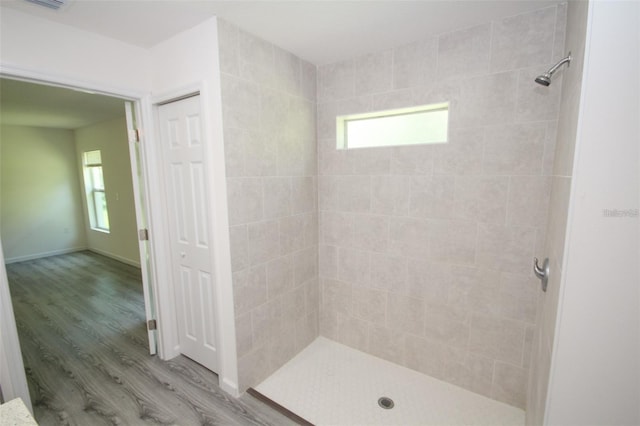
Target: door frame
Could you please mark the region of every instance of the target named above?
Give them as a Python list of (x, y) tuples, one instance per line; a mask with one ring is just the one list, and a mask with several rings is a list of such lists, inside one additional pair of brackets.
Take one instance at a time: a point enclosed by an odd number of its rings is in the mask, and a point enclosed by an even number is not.
[[(125, 101), (133, 102), (135, 112), (141, 114), (137, 119), (142, 129), (152, 123), (151, 116), (150, 95), (142, 92), (111, 87), (93, 83), (60, 77), (25, 69), (8, 66), (0, 65), (0, 78), (8, 78), (32, 83), (59, 87), (119, 98), (123, 99), (123, 113)], [(12, 344), (13, 331), (17, 339), (17, 331), (12, 308), (9, 299), (9, 309), (3, 309), (1, 313), (3, 322), (9, 330), (9, 335), (3, 333), (2, 338), (0, 359), (13, 374), (7, 377), (2, 376), (3, 384), (8, 384), (8, 389), (3, 388), (4, 396), (7, 400), (19, 397), (31, 408), (31, 403), (22, 359), (21, 346)], [(148, 148), (151, 143), (142, 143), (140, 151), (141, 157), (141, 174), (143, 182), (139, 194), (142, 199), (150, 201), (148, 207), (144, 212), (139, 212), (136, 205), (136, 216), (144, 214), (150, 232), (154, 229), (162, 229), (162, 224), (151, 212), (155, 203), (149, 195), (155, 191), (154, 179), (155, 173), (152, 160), (153, 150)], [(150, 259), (148, 271), (149, 279), (147, 283), (143, 284), (151, 287), (153, 299), (149, 301), (156, 306), (156, 317), (161, 309), (157, 295), (159, 274), (158, 265), (163, 264), (154, 260), (163, 254), (158, 252), (158, 244), (149, 244), (149, 255)], [(158, 326), (157, 333), (157, 353), (161, 359), (167, 359), (163, 342), (167, 340), (164, 335), (164, 331)], [(6, 277), (6, 268), (3, 254), (0, 250), (0, 276)], [(9, 294), (8, 283), (7, 279), (0, 279), (0, 290), (4, 294)], [(132, 168), (132, 162), (129, 171), (136, 173)], [(149, 348), (152, 353), (154, 348)]]
[[(213, 248), (213, 260), (216, 283), (216, 309), (219, 355), (219, 387), (234, 397), (240, 396), (238, 377), (238, 363), (236, 347), (235, 319), (230, 250), (226, 179), (222, 124), (222, 106), (220, 78), (213, 79), (210, 85), (204, 80), (155, 94), (50, 74), (34, 70), (5, 65), (0, 62), (0, 76), (36, 83), (54, 85), (116, 97), (133, 102), (140, 114), (142, 169), (146, 192), (144, 196), (148, 202), (146, 213), (149, 235), (149, 248), (151, 260), (149, 269), (157, 322), (157, 354), (160, 359), (167, 360), (179, 355), (179, 344), (172, 287), (166, 262), (154, 261), (169, 258), (167, 218), (165, 214), (164, 179), (158, 166), (160, 162), (157, 111), (158, 105), (195, 93), (199, 93), (203, 115), (208, 118), (203, 122), (203, 132), (211, 144), (206, 156), (212, 169), (209, 177), (211, 181), (209, 206), (212, 218)], [(22, 358), (19, 347), (10, 347), (3, 334), (2, 342), (8, 359)], [(26, 377), (22, 366), (12, 364), (8, 366), (21, 372), (26, 390)], [(5, 272), (4, 258), (0, 258), (0, 274)], [(5, 354), (0, 354), (0, 361), (4, 361)], [(29, 400), (28, 392), (22, 396)], [(15, 330), (14, 316), (11, 319)]]
[[(202, 121), (202, 139), (206, 140), (205, 153), (208, 167), (209, 191), (209, 203), (208, 207), (211, 223), (209, 230), (212, 243), (211, 249), (211, 263), (215, 280), (215, 311), (218, 354), (218, 375), (220, 388), (235, 397), (240, 396), (236, 344), (234, 303), (231, 265), (225, 163), (222, 129), (222, 102), (219, 81), (211, 86), (202, 80), (175, 89), (160, 92), (151, 97), (148, 106), (151, 119), (146, 123), (153, 122), (154, 142), (154, 149), (146, 148), (153, 152), (153, 168), (156, 174), (155, 185), (159, 187), (154, 193), (160, 194), (156, 200), (155, 208), (160, 210), (163, 227), (157, 227), (163, 234), (156, 233), (154, 242), (164, 259), (170, 259), (168, 219), (165, 214), (167, 205), (164, 176), (157, 173), (162, 173), (162, 152), (160, 140), (159, 106), (198, 94), (202, 116), (207, 118)], [(158, 321), (166, 324), (163, 328), (165, 359), (180, 355), (179, 341), (173, 292), (173, 285), (169, 280), (172, 271), (165, 264), (157, 265), (163, 269), (157, 271), (159, 278), (166, 279), (157, 282), (159, 290), (159, 302)]]

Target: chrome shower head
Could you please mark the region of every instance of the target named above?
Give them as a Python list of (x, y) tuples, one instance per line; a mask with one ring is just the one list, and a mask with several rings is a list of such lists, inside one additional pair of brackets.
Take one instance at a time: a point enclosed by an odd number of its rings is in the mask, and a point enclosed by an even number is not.
[(572, 60), (571, 51), (568, 55), (553, 66), (545, 73), (535, 78), (535, 82), (544, 86), (549, 86), (551, 83), (551, 77), (563, 64), (567, 63), (567, 66), (570, 66), (570, 61)]
[(544, 86), (549, 86), (551, 82), (551, 76), (549, 73), (545, 73), (536, 77), (535, 82)]

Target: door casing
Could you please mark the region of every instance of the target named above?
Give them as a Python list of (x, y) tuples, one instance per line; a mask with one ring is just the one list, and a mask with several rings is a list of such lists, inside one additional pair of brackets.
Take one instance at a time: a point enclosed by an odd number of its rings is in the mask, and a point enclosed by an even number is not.
[[(146, 182), (147, 220), (150, 237), (149, 243), (150, 257), (155, 260), (169, 258), (164, 192), (163, 177), (158, 167), (161, 159), (158, 146), (157, 105), (195, 93), (200, 93), (202, 114), (210, 119), (205, 120), (203, 132), (212, 140), (212, 149), (208, 152), (209, 162), (214, 170), (212, 174), (211, 201), (217, 200), (217, 204), (210, 206), (214, 222), (212, 226), (216, 235), (213, 248), (216, 282), (218, 287), (217, 320), (220, 388), (233, 396), (239, 396), (237, 360), (235, 342), (235, 327), (228, 227), (224, 151), (222, 144), (222, 109), (219, 82), (210, 88), (204, 80), (154, 95), (146, 92), (117, 88), (107, 85), (56, 75), (51, 75), (34, 70), (0, 64), (0, 76), (41, 84), (54, 85), (116, 97), (133, 102), (140, 114), (138, 118), (142, 135), (141, 151), (143, 166), (142, 174)], [(154, 260), (149, 269), (151, 279), (158, 326), (157, 333), (157, 354), (163, 361), (179, 355), (179, 344), (172, 293), (169, 278), (169, 271), (164, 262)], [(6, 357), (13, 360), (16, 354), (21, 360), (19, 347)], [(18, 368), (14, 363), (9, 368)], [(4, 271), (4, 261), (1, 266)]]

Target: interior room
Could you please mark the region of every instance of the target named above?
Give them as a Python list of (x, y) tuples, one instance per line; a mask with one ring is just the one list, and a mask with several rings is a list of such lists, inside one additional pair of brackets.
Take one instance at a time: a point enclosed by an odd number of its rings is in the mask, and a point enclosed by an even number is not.
[[(250, 415), (229, 422), (324, 424), (633, 424), (640, 423), (639, 198), (640, 3), (615, 1), (403, 2), (163, 2), (63, 2), (54, 10), (21, 0), (1, 1), (0, 72), (3, 86), (38, 82), (42, 95), (55, 86), (129, 100), (134, 113), (72, 131), (2, 126), (2, 264), (17, 264), (89, 248), (141, 271), (145, 354), (157, 368), (196, 361), (202, 384), (211, 392), (187, 407), (183, 423), (206, 424), (220, 407), (212, 402), (211, 414), (197, 417), (209, 397)], [(128, 238), (111, 246), (92, 225), (80, 166), (86, 153), (102, 149), (105, 167), (110, 153), (100, 141), (117, 133), (135, 142), (111, 157), (119, 184), (103, 183), (111, 223)], [(47, 411), (26, 382), (5, 268), (2, 272), (2, 397), (6, 402), (18, 397), (33, 414)], [(76, 184), (38, 199), (52, 208), (29, 208), (23, 197), (40, 184), (55, 185), (33, 161), (50, 161), (63, 156)], [(24, 237), (42, 234), (32, 212), (45, 212), (56, 220), (57, 242)], [(131, 420), (180, 423), (180, 418), (149, 417), (143, 408), (130, 402)], [(102, 371), (110, 388), (135, 386), (117, 370)], [(110, 205), (121, 202), (129, 206), (128, 220), (119, 227)], [(28, 181), (5, 177), (31, 167)], [(119, 409), (111, 400), (99, 416)], [(85, 170), (103, 163), (85, 160)], [(50, 414), (42, 424), (61, 422)], [(140, 158), (129, 162), (130, 147)], [(127, 14), (126, 23), (109, 24)], [(45, 47), (42, 38), (59, 41)]]

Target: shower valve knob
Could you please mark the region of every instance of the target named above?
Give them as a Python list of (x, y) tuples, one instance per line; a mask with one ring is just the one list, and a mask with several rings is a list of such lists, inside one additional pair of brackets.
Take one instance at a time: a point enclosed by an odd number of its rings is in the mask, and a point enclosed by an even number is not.
[(539, 266), (538, 262), (538, 258), (534, 258), (534, 263), (533, 267), (534, 273), (541, 281), (541, 285), (543, 292), (546, 292), (548, 283), (549, 273), (549, 259), (547, 258), (544, 259), (542, 267)]

